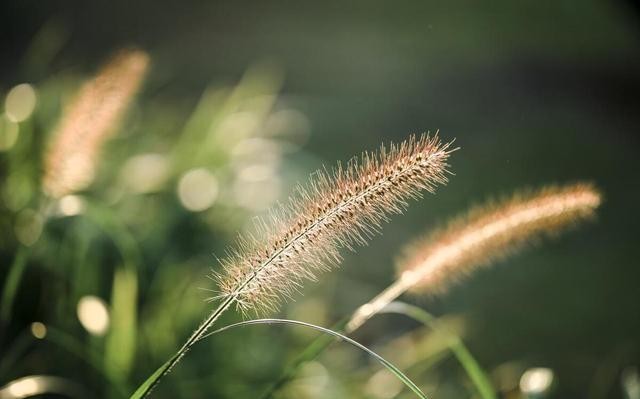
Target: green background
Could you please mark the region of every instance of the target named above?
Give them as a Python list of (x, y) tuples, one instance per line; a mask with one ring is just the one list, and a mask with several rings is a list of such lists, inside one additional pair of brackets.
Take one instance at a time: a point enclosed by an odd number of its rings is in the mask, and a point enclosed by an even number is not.
[[(400, 2), (173, 2), (5, 2), (0, 7), (2, 95), (21, 82), (31, 82), (41, 95), (32, 121), (25, 123), (32, 139), (15, 146), (23, 155), (17, 166), (0, 152), (1, 185), (28, 186), (24, 207), (34, 204), (43, 148), (66, 98), (116, 49), (134, 45), (150, 53), (151, 71), (132, 111), (108, 149), (97, 181), (85, 195), (112, 210), (136, 242), (139, 326), (134, 366), (122, 384), (131, 389), (174, 351), (209, 309), (197, 287), (215, 288), (204, 276), (219, 265), (211, 254), (221, 254), (256, 211), (216, 205), (202, 214), (184, 211), (175, 194), (175, 181), (170, 181), (161, 192), (110, 204), (108, 192), (126, 158), (141, 152), (170, 152), (205, 89), (238, 85), (248, 69), (257, 68), (256, 81), (277, 97), (274, 109), (295, 109), (307, 117), (309, 138), (299, 151), (285, 153), (278, 165), (281, 201), (313, 170), (418, 132), (439, 130), (444, 141), (454, 139), (461, 149), (451, 156), (451, 182), (394, 219), (369, 246), (345, 255), (344, 266), (310, 285), (278, 315), (331, 325), (392, 282), (394, 259), (406, 242), (476, 203), (522, 188), (586, 180), (595, 182), (606, 197), (596, 221), (502, 261), (437, 297), (405, 298), (437, 315), (457, 315), (465, 319), (464, 341), (488, 373), (499, 377), (501, 368), (550, 367), (558, 379), (551, 398), (621, 398), (621, 372), (638, 364), (640, 327), (638, 240), (640, 88), (640, 22), (636, 3), (593, 1)], [(33, 320), (58, 327), (101, 356), (104, 350), (103, 338), (89, 337), (74, 317), (77, 297), (91, 293), (108, 301), (119, 254), (103, 231), (81, 217), (53, 220), (33, 248), (16, 297), (11, 321), (2, 325), (0, 351), (6, 354)], [(295, 328), (262, 326), (230, 332), (198, 345), (159, 387), (155, 397), (255, 397), (312, 336)], [(32, 344), (0, 378), (0, 385), (26, 374), (52, 374), (69, 378), (97, 396), (117, 396), (103, 379), (80, 359), (46, 340)], [(352, 349), (335, 346), (319, 359), (330, 375), (326, 390), (307, 397), (367, 397), (361, 386), (379, 368)], [(408, 374), (416, 380), (437, 380), (434, 398), (467, 397), (465, 377), (453, 359), (444, 359), (426, 372)], [(381, 316), (354, 335), (357, 340), (383, 353), (388, 343), (418, 326), (397, 316)], [(5, 280), (19, 245), (11, 234), (16, 211), (2, 204), (1, 282)], [(224, 170), (227, 159), (212, 148), (205, 167)], [(204, 145), (194, 140), (187, 149)]]

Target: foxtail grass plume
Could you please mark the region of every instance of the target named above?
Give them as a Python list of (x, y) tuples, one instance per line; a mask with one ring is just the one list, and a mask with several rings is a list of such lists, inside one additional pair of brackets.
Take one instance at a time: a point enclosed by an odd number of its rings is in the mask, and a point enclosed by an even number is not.
[(364, 153), (360, 160), (353, 158), (344, 169), (340, 165), (331, 172), (317, 171), (307, 187), (298, 186), (297, 192), (288, 204), (273, 212), (267, 220), (258, 222), (258, 234), (239, 237), (237, 246), (222, 260), (223, 272), (213, 276), (218, 282), (220, 294), (211, 300), (221, 299), (220, 303), (195, 331), (175, 355), (154, 373), (152, 384), (143, 384), (137, 391), (141, 397), (148, 395), (165, 375), (175, 366), (194, 344), (204, 337), (216, 320), (235, 303), (241, 312), (275, 310), (281, 299), (291, 297), (302, 285), (305, 280), (315, 280), (318, 273), (329, 269), (340, 261), (339, 250), (365, 244), (390, 214), (399, 213), (408, 205), (407, 199), (420, 197), (423, 190), (433, 192), (437, 185), (445, 183), (451, 143), (443, 144), (437, 136), (422, 135), (412, 137), (398, 145), (391, 144), (388, 149), (383, 146), (378, 153)]
[(365, 152), (359, 161), (354, 159), (344, 168), (339, 165), (333, 172), (317, 171), (306, 188), (298, 187), (297, 194), (288, 205), (273, 213), (267, 223), (261, 222), (258, 235), (241, 238), (238, 246), (223, 262), (224, 272), (217, 276), (222, 298), (233, 298), (241, 311), (256, 310), (274, 310), (281, 299), (292, 296), (301, 286), (304, 280), (315, 280), (317, 273), (329, 269), (340, 261), (339, 248), (352, 248), (356, 245), (364, 245), (390, 214), (403, 212), (409, 198), (418, 198), (422, 189), (432, 193), (437, 185), (446, 183), (446, 162), (450, 153), (450, 144), (442, 144), (437, 136), (423, 135), (417, 138), (412, 137), (398, 145), (392, 144), (388, 149), (383, 146), (378, 154)]
[(556, 233), (569, 226), (593, 216), (595, 209), (601, 204), (601, 193), (591, 184), (580, 183), (561, 187), (547, 187), (535, 192), (514, 195), (510, 199), (476, 208), (434, 233), (409, 245), (402, 259), (398, 264), (399, 276), (395, 282), (370, 302), (364, 305), (355, 312), (347, 327), (350, 332), (358, 328), (370, 317), (408, 290), (427, 293), (442, 293), (454, 282), (472, 273), (481, 266), (489, 264), (514, 252), (526, 244), (542, 235)]
[(66, 107), (59, 123), (52, 136), (52, 140), (45, 155), (44, 164), (43, 189), (47, 195), (56, 198), (84, 189), (92, 182), (103, 144), (115, 131), (118, 124), (140, 86), (149, 64), (149, 57), (145, 52), (138, 50), (124, 50), (115, 55), (98, 73), (94, 78), (84, 84), (74, 98)]

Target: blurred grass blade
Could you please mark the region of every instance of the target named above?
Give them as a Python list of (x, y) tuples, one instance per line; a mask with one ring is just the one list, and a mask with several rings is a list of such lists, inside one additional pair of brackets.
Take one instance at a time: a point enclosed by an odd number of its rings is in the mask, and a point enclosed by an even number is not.
[(110, 374), (116, 378), (126, 380), (131, 370), (135, 354), (136, 339), (137, 301), (137, 294), (138, 282), (137, 275), (132, 267), (126, 266), (115, 271), (112, 289), (111, 308), (111, 327), (105, 343), (105, 366)]
[(130, 397), (130, 399), (140, 399), (145, 397), (150, 391), (150, 389), (155, 383), (163, 374), (170, 366), (173, 358), (171, 358), (161, 366), (146, 380), (142, 383)]
[(202, 337), (202, 339), (215, 334), (234, 328), (257, 324), (285, 324), (302, 326), (308, 328), (314, 329), (323, 333), (327, 334), (344, 341), (367, 353), (378, 361), (396, 376), (400, 381), (420, 398), (427, 399), (427, 396), (399, 369), (381, 356), (354, 340), (338, 332), (319, 326), (313, 324), (295, 320), (277, 319), (255, 319), (232, 324), (214, 331)]
[(17, 252), (13, 262), (10, 267), (2, 292), (2, 302), (0, 306), (0, 318), (3, 323), (8, 323), (11, 317), (13, 304), (21, 279), (26, 267), (28, 250), (25, 246), (20, 246)]
[(400, 302), (392, 302), (383, 309), (380, 313), (392, 313), (401, 314), (413, 319), (435, 330), (444, 334), (448, 337), (449, 348), (460, 363), (483, 399), (496, 399), (497, 395), (486, 374), (467, 348), (458, 335), (454, 334), (450, 331), (444, 329), (436, 323), (436, 319), (430, 314), (419, 307)]
[(111, 307), (112, 311), (110, 332), (106, 339), (105, 354), (105, 367), (112, 377), (125, 381), (132, 367), (136, 349), (137, 319), (138, 276), (136, 266), (142, 263), (142, 258), (136, 240), (127, 228), (111, 210), (96, 203), (89, 203), (86, 214), (88, 219), (100, 227), (116, 246), (123, 260), (123, 265), (115, 270), (112, 288)]

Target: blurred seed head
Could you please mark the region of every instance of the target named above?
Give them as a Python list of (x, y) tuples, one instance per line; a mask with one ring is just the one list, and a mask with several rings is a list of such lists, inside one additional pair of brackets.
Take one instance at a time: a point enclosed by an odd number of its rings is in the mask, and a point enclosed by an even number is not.
[(601, 200), (600, 192), (589, 184), (576, 184), (563, 187), (548, 187), (533, 193), (523, 194), (516, 194), (509, 199), (475, 208), (466, 215), (455, 220), (446, 227), (424, 238), (419, 239), (409, 245), (398, 265), (399, 279), (366, 304), (362, 305), (352, 316), (346, 327), (347, 331), (352, 332), (390, 303), (408, 290), (419, 292), (438, 293), (443, 292), (454, 282), (474, 272), (479, 266), (491, 264), (495, 260), (514, 252), (523, 245), (545, 234), (553, 234), (580, 221), (592, 217)]
[(554, 234), (578, 222), (591, 218), (602, 200), (600, 192), (590, 184), (579, 183), (562, 187), (549, 187), (530, 193), (517, 194), (506, 200), (488, 204), (474, 209), (466, 215), (450, 223), (447, 227), (411, 244), (399, 264), (399, 275), (405, 286), (415, 291), (436, 293), (446, 290), (450, 284), (471, 273), (479, 266), (490, 264), (495, 260), (506, 256), (543, 235)]
[(139, 50), (127, 50), (119, 53), (110, 60), (95, 77), (83, 85), (73, 100), (68, 104), (58, 125), (52, 136), (52, 140), (44, 159), (43, 191), (50, 196), (57, 198), (88, 187), (93, 180), (103, 144), (112, 135), (138, 89), (147, 70), (149, 59), (147, 54)]

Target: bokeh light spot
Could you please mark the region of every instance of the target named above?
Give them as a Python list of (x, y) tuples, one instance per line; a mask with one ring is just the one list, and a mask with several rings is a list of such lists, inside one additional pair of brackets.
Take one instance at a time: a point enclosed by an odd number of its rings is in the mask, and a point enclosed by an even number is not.
[(212, 206), (218, 195), (219, 187), (217, 178), (212, 173), (205, 169), (202, 168), (198, 169), (193, 169), (185, 173), (180, 179), (178, 185), (178, 196), (183, 206), (187, 209), (194, 212), (206, 210)]
[(33, 322), (30, 327), (31, 332), (34, 337), (40, 339), (46, 338), (45, 337), (47, 333), (47, 329), (45, 325), (43, 323), (39, 322)]
[(90, 333), (94, 335), (103, 335), (108, 330), (110, 318), (107, 306), (103, 300), (94, 296), (84, 296), (79, 301), (77, 307), (77, 315), (80, 322), (85, 329)]
[(16, 86), (11, 89), (7, 95), (5, 101), (5, 111), (8, 118), (13, 122), (21, 122), (29, 118), (36, 106), (37, 98), (35, 89), (29, 84), (24, 83)]
[(60, 199), (59, 204), (59, 208), (61, 216), (74, 216), (83, 213), (85, 209), (85, 203), (83, 199), (79, 196), (75, 195), (66, 195)]
[(548, 368), (532, 368), (525, 371), (521, 377), (520, 382), (520, 390), (524, 393), (530, 395), (536, 395), (544, 393), (551, 387), (554, 378), (554, 374), (552, 370)]
[(149, 153), (147, 154), (140, 154), (132, 157), (127, 160), (121, 172), (121, 178), (127, 188), (132, 191), (138, 193), (146, 193), (158, 191), (164, 184), (169, 176), (170, 170), (170, 166), (166, 156), (159, 154)]

